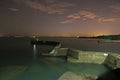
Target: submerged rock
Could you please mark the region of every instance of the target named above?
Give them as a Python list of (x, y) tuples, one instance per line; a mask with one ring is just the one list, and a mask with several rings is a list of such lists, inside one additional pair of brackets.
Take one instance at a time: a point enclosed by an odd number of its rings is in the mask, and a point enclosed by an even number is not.
[(120, 68), (112, 70), (111, 70), (103, 74), (99, 77), (98, 78), (97, 80), (120, 80)]
[(63, 74), (58, 80), (96, 80), (97, 78), (97, 76), (88, 74), (81, 73), (67, 72)]

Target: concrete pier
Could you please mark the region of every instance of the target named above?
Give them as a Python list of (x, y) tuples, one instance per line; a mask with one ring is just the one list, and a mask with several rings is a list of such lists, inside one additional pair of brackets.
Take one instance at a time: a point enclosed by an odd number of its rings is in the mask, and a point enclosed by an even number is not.
[(103, 52), (99, 52), (89, 51), (85, 51), (69, 48), (55, 48), (49, 53), (48, 54), (48, 55), (53, 56), (66, 56), (67, 57), (67, 61), (74, 63), (91, 63), (100, 64), (104, 64), (109, 67), (113, 69), (120, 68), (120, 54), (115, 53)]

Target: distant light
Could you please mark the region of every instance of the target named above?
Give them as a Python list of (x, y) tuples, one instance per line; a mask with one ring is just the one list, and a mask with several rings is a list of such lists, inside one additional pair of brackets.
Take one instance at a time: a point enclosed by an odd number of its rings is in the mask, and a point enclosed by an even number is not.
[(32, 36), (32, 38), (36, 38), (36, 36)]
[(38, 37), (36, 40), (39, 41)]
[(104, 53), (104, 56), (108, 56), (108, 54), (106, 53)]

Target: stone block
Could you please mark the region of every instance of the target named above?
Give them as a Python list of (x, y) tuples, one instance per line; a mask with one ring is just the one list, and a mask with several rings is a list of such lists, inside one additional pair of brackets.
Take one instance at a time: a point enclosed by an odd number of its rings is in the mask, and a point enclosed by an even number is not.
[(58, 80), (96, 80), (97, 78), (97, 76), (88, 74), (81, 73), (67, 72), (63, 74)]

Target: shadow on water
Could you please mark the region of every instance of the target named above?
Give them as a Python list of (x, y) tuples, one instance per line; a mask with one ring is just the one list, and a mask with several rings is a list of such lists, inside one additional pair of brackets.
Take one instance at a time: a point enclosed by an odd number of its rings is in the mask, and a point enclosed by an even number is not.
[(97, 80), (120, 80), (120, 68), (117, 69), (108, 71), (109, 72), (106, 72), (100, 76)]

